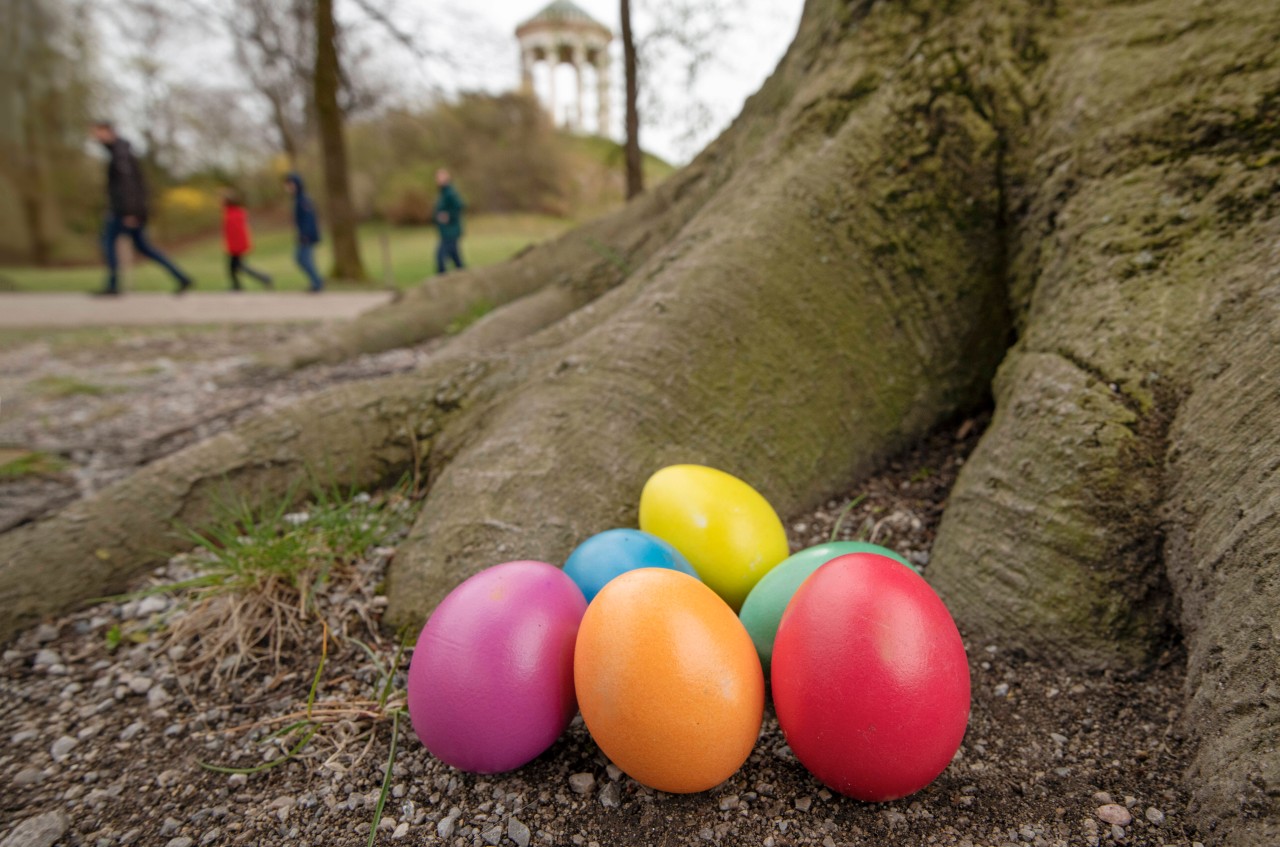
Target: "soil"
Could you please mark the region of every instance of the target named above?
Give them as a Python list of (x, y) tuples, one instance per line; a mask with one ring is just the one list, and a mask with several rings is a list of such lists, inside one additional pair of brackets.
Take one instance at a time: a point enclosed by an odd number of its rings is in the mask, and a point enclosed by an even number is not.
[(254, 364), (253, 352), (281, 344), (312, 326), (266, 325), (113, 329), (16, 334), (0, 345), (0, 448), (37, 451), (57, 459), (58, 470), (15, 476), (0, 475), (0, 532), (50, 514), (73, 499), (90, 494), (146, 464), (221, 431), (260, 411), (333, 384), (411, 370), (423, 361), (435, 343), (352, 359), (341, 364), (308, 367), (282, 378), (265, 376)]
[[(681, 797), (648, 790), (609, 765), (578, 718), (557, 744), (535, 762), (510, 774), (483, 777), (454, 771), (429, 755), (403, 721), (376, 844), (485, 845), (794, 845), (1196, 845), (1182, 782), (1189, 752), (1181, 734), (1184, 660), (1177, 644), (1142, 676), (1086, 675), (1025, 660), (999, 643), (969, 643), (973, 696), (969, 730), (953, 762), (933, 784), (900, 802), (865, 804), (835, 795), (811, 778), (790, 752), (769, 708), (754, 753), (736, 774), (715, 790)], [(315, 705), (342, 714), (282, 765), (248, 775), (213, 772), (199, 763), (242, 768), (285, 757), (298, 735), (269, 736), (304, 708), (319, 659), (320, 631), (312, 649), (294, 651), (233, 679), (218, 681), (191, 668), (164, 635), (190, 608), (159, 595), (104, 603), (22, 632), (0, 658), (0, 709), (7, 718), (0, 744), (0, 833), (14, 844), (115, 845), (366, 844), (384, 777), (398, 692), (376, 707), (382, 677), (372, 657), (391, 665), (397, 652), (394, 638), (367, 632), (372, 655), (350, 640), (333, 643), (320, 677)], [(202, 352), (128, 395), (132, 419), (144, 427), (164, 402), (177, 404), (188, 433), (172, 439), (149, 427), (125, 450), (119, 425), (82, 429), (73, 475), (88, 489), (135, 463), (228, 424), (263, 403), (279, 402), (329, 381), (409, 367), (424, 351), (402, 351), (261, 385), (233, 367), (244, 339), (236, 333), (201, 340)], [(847, 502), (865, 494), (842, 524), (841, 537), (862, 536), (894, 548), (927, 572), (930, 546), (954, 478), (986, 423), (986, 415), (941, 429), (843, 497), (787, 522), (793, 550), (826, 540)], [(327, 619), (379, 618), (382, 573), (403, 530), (391, 530), (356, 569), (357, 588), (325, 597)], [(136, 585), (139, 590), (190, 576), (193, 559), (183, 555)], [(63, 358), (86, 381), (130, 363), (93, 354), (94, 362)], [(53, 421), (103, 398), (80, 397), (44, 414)], [(410, 655), (402, 656), (392, 688), (402, 689)]]

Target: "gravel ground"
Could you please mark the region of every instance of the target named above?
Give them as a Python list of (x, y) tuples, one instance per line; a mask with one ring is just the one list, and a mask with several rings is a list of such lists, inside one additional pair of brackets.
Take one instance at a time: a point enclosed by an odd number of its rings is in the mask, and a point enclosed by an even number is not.
[(30, 449), (54, 456), (64, 465), (56, 472), (13, 478), (0, 477), (0, 532), (41, 517), (128, 474), (140, 466), (217, 433), (263, 409), (287, 403), (298, 396), (336, 383), (407, 371), (421, 364), (435, 343), (360, 357), (337, 365), (308, 367), (283, 378), (266, 377), (251, 367), (253, 350), (274, 346), (309, 328), (302, 325), (238, 326), (85, 331), (23, 335), (0, 346), (0, 447)]
[[(378, 844), (518, 845), (823, 845), (1199, 845), (1185, 817), (1187, 798), (1179, 783), (1187, 756), (1181, 735), (1182, 655), (1175, 645), (1159, 665), (1141, 678), (1078, 674), (1028, 661), (999, 643), (967, 643), (973, 680), (973, 712), (963, 745), (952, 764), (930, 787), (900, 801), (872, 806), (833, 795), (805, 773), (787, 747), (770, 709), (750, 760), (728, 781), (710, 792), (678, 797), (645, 789), (608, 764), (578, 719), (552, 750), (517, 772), (489, 778), (459, 773), (431, 758), (403, 724), (389, 797), (376, 838)], [(351, 642), (333, 647), (321, 676), (316, 705), (346, 703), (346, 719), (329, 723), (294, 760), (252, 775), (212, 772), (198, 762), (242, 767), (281, 757), (296, 737), (267, 738), (304, 705), (316, 669), (319, 649), (284, 656), (281, 663), (218, 684), (191, 670), (163, 634), (187, 611), (160, 596), (100, 605), (27, 630), (0, 657), (0, 712), (7, 716), (0, 742), (0, 847), (67, 845), (361, 845), (367, 843), (391, 742), (392, 720), (374, 705), (381, 678), (372, 658)], [(981, 418), (941, 430), (849, 494), (789, 523), (793, 549), (828, 538), (836, 516), (853, 496), (866, 494), (844, 525), (844, 535), (861, 534), (893, 547), (926, 569), (930, 545), (955, 474), (986, 422)], [(330, 618), (376, 617), (384, 601), (376, 595), (399, 536), (393, 532), (359, 565), (357, 589), (324, 598)], [(190, 560), (180, 557), (138, 585), (138, 589), (190, 574)], [(395, 644), (382, 638), (371, 645), (382, 664), (392, 662)], [(406, 654), (393, 681), (403, 687)], [(114, 651), (108, 648), (117, 631), (125, 636)]]

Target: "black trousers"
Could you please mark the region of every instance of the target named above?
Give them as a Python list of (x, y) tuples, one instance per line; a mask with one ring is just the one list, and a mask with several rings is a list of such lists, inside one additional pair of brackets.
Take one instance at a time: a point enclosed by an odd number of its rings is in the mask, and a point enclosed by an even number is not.
[(271, 287), (272, 279), (269, 275), (251, 267), (245, 263), (241, 255), (229, 255), (229, 272), (231, 280), (231, 286), (233, 290), (242, 290), (239, 276), (240, 271), (244, 272), (265, 286)]

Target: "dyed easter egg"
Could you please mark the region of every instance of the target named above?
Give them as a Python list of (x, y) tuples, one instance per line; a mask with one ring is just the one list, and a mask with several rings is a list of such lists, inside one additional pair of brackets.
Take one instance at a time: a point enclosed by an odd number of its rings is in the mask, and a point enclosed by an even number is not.
[(836, 557), (852, 553), (874, 553), (891, 558), (909, 567), (910, 563), (896, 553), (878, 545), (855, 541), (842, 541), (825, 543), (808, 548), (790, 556), (763, 576), (751, 591), (741, 608), (740, 618), (755, 644), (765, 673), (769, 676), (774, 641), (779, 623), (787, 605), (798, 588), (818, 567)]
[(451, 766), (478, 773), (496, 773), (514, 769), (537, 757), (555, 742), (577, 712), (573, 678), (573, 659), (578, 627), (587, 605), (580, 590), (559, 568), (543, 562), (516, 561), (489, 568), (464, 581), (441, 602), (425, 624), (414, 650), (408, 677), (408, 706), (414, 731), (433, 755)]
[(667, 542), (646, 532), (630, 529), (613, 529), (594, 535), (576, 548), (565, 563), (564, 570), (582, 591), (589, 603), (604, 585), (614, 578), (628, 571), (648, 567), (664, 568), (679, 571), (696, 578), (697, 574), (680, 552)]
[(962, 741), (970, 711), (970, 677), (963, 643), (946, 606), (920, 575), (898, 562), (880, 555), (860, 553), (837, 557), (819, 568), (796, 590), (778, 629), (772, 656), (772, 693), (779, 723), (794, 754), (805, 767), (830, 788), (863, 801), (881, 802), (904, 797), (926, 786), (946, 768)]
[(725, 472), (699, 465), (676, 465), (661, 469), (648, 480), (641, 494), (639, 514), (640, 528), (669, 542), (684, 555), (702, 580), (736, 612), (758, 580), (788, 555), (789, 549), (782, 523), (769, 503), (747, 483)]
[(653, 789), (687, 794), (712, 788), (731, 776), (750, 755), (763, 720), (764, 680), (751, 640), (730, 608), (713, 591), (691, 576), (669, 569), (642, 569), (628, 572), (609, 582), (590, 604), (579, 631), (574, 666), (580, 708), (588, 730), (609, 759), (632, 778)]

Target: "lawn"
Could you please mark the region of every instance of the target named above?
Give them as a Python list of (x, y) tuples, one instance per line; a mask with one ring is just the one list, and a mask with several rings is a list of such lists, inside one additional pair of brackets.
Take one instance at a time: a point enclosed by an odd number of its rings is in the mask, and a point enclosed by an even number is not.
[[(413, 285), (434, 274), (437, 237), (432, 228), (402, 228), (371, 224), (360, 228), (362, 255), (372, 285), (382, 285), (386, 277), (382, 261), (382, 238), (385, 234), (391, 258), (391, 279), (399, 288)], [(563, 232), (572, 225), (571, 221), (536, 215), (475, 216), (469, 220), (462, 244), (463, 259), (472, 265), (481, 266), (504, 262), (526, 247)], [(103, 287), (103, 268), (99, 265), (49, 268), (31, 267), (0, 267), (0, 276), (10, 289), (21, 291), (92, 291)], [(303, 290), (306, 286), (304, 277), (293, 262), (293, 235), (288, 229), (254, 231), (254, 250), (248, 257), (249, 264), (272, 275), (279, 290)], [(229, 288), (225, 256), (219, 236), (213, 236), (167, 251), (172, 259), (195, 278), (198, 290), (219, 290)], [(174, 286), (164, 269), (145, 261), (133, 269), (123, 287), (136, 291), (166, 291)], [(331, 266), (328, 244), (322, 243), (317, 252), (317, 263), (323, 273)], [(242, 274), (242, 283), (250, 290), (259, 289), (257, 283)]]

